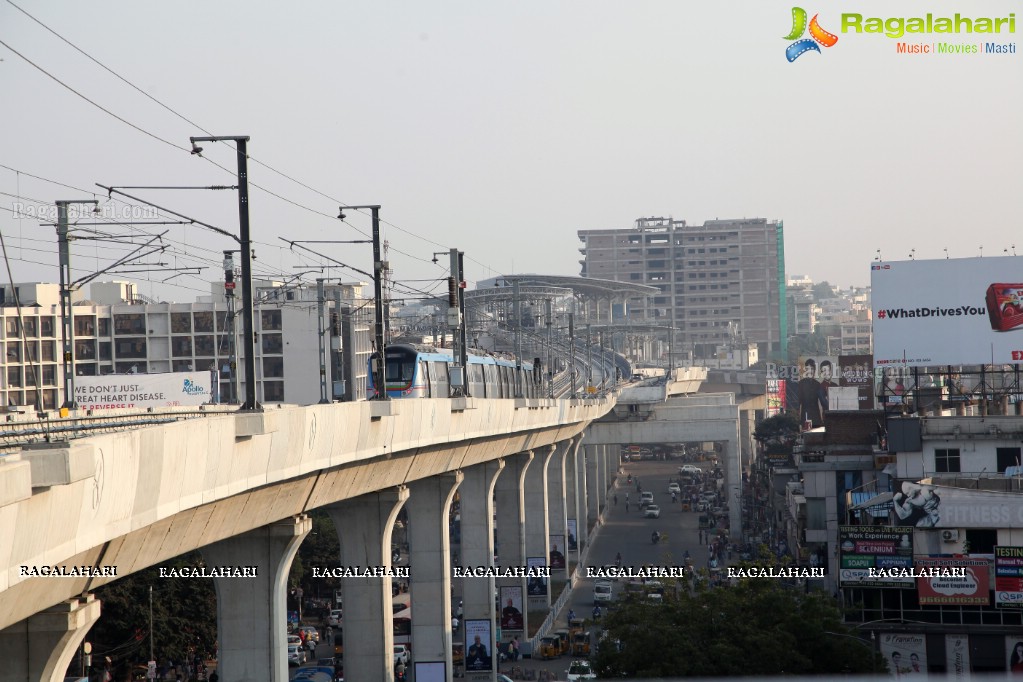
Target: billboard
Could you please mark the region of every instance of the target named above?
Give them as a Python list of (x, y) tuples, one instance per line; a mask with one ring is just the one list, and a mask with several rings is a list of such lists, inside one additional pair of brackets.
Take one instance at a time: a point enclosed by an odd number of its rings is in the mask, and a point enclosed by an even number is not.
[(893, 510), (899, 522), (916, 527), (935, 528), (1023, 528), (1023, 494), (948, 487), (904, 481), (901, 486), (901, 490), (893, 495)]
[(1007, 546), (995, 546), (994, 551), (995, 583), (995, 602), (996, 608), (1023, 609), (1023, 547)]
[(787, 407), (786, 384), (786, 379), (772, 379), (770, 378), (766, 380), (766, 417), (769, 418), (785, 412)]
[(888, 633), (881, 636), (880, 650), (888, 665), (890, 673), (898, 679), (907, 676), (922, 677), (927, 676), (926, 636), (922, 634), (900, 633)]
[(984, 559), (917, 557), (913, 560), (917, 569), (944, 568), (963, 568), (964, 576), (918, 577), (917, 582), (919, 602), (922, 605), (963, 605), (990, 606), (989, 561)]
[(185, 406), (197, 406), (212, 402), (212, 376), (210, 372), (178, 372), (176, 373), (107, 375), (101, 376), (81, 376), (75, 378), (75, 401), (79, 408), (91, 410), (104, 409), (140, 409)]
[(550, 537), (550, 543), (549, 564), (552, 569), (564, 569), (566, 565), (564, 551), (566, 548), (564, 535), (558, 534), (552, 534)]
[(839, 367), (839, 386), (857, 388), (857, 397), (858, 409), (865, 410), (873, 409), (874, 403), (873, 378), (873, 357), (869, 355), (844, 355), (838, 357)]
[(524, 627), (524, 623), (522, 607), (522, 588), (520, 584), (515, 586), (504, 586), (500, 587), (500, 602), (501, 606), (500, 617), (500, 626), (502, 631), (522, 631)]
[(788, 395), (787, 402), (789, 409), (795, 409), (800, 422), (810, 422), (814, 428), (823, 425), (823, 413), (829, 409), (829, 388), (839, 385), (839, 360), (837, 356), (809, 356), (799, 358), (797, 367), (798, 375), (787, 382)]
[(913, 527), (854, 526), (839, 526), (840, 570), (840, 586), (845, 587), (913, 588), (914, 578), (907, 576), (871, 576), (871, 569), (911, 569), (913, 565)]
[(1023, 362), (1023, 269), (1017, 257), (998, 257), (932, 260), (917, 260), (872, 264), (871, 295), (873, 314), (874, 360), (877, 366), (925, 366), (1004, 364)]
[(491, 621), (486, 619), (465, 620), (465, 671), (488, 672), (493, 670)]
[[(529, 597), (546, 596), (548, 593), (548, 583), (547, 578), (540, 574), (547, 572), (544, 570), (536, 570), (537, 575), (530, 575), (527, 579), (527, 592)], [(547, 557), (527, 557), (527, 569), (547, 569)]]
[(946, 671), (948, 676), (957, 680), (963, 680), (970, 677), (969, 637), (965, 634), (947, 634), (945, 638), (946, 658)]

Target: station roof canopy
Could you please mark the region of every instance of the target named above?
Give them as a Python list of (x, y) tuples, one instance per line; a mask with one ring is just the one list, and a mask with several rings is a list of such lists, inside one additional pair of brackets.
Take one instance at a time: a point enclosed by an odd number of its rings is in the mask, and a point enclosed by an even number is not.
[(577, 295), (592, 298), (600, 298), (639, 297), (660, 294), (660, 289), (652, 286), (601, 279), (573, 276), (530, 274), (503, 275), (499, 279), (507, 283), (517, 281), (521, 284), (551, 286), (569, 288)]

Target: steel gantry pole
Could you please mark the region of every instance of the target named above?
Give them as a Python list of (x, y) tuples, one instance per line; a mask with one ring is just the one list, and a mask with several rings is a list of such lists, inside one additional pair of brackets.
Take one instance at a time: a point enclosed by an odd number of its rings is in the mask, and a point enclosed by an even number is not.
[[(70, 287), (72, 281), (70, 263), (68, 205), (90, 204), (98, 208), (98, 200), (57, 200), (57, 223), (56, 227), (58, 240), (60, 282), (59, 287), (63, 350), (63, 369), (64, 407), (71, 409), (76, 408), (74, 375), (75, 377), (74, 356), (74, 326)], [(25, 348), (24, 360), (28, 362), (27, 348)]]
[(254, 313), (252, 283), (252, 249), (250, 231), (247, 168), (247, 144), (250, 136), (210, 136), (206, 137), (189, 137), (193, 147), (192, 154), (200, 155), (203, 148), (196, 146), (196, 142), (213, 142), (232, 141), (236, 143), (239, 217), (239, 234), (238, 239), (241, 258), (241, 274), (243, 282), (242, 296), (243, 338), (242, 349), (245, 354), (244, 362), (245, 370), (245, 400), (240, 408), (244, 410), (258, 410), (262, 408), (257, 400), (255, 361), (255, 350)]
[(340, 219), (344, 219), (344, 210), (370, 210), (372, 217), (372, 241), (374, 265), (373, 271), (374, 287), (374, 304), (375, 318), (374, 339), (379, 361), (373, 369), (375, 393), (374, 400), (389, 400), (386, 385), (386, 320), (384, 311), (383, 290), (383, 276), (389, 265), (382, 259), (379, 213), (381, 205), (351, 205), (341, 207)]

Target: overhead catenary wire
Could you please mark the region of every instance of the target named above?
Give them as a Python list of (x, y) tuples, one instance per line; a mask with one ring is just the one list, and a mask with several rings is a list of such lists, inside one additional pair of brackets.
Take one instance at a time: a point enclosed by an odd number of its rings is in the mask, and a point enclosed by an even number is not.
[[(147, 92), (97, 59), (12, 1), (6, 0), (10, 5), (57, 38), (126, 85), (186, 123), (213, 137), (213, 133)], [(70, 87), (4, 43), (0, 43), (6, 46), (27, 62), (66, 88), (120, 121), (158, 140), (176, 148), (191, 152), (143, 129), (114, 114)], [(347, 203), (294, 177), (251, 155), (247, 155), (249, 160), (286, 179), (295, 184), (337, 204)], [(382, 218), (381, 223), (419, 240), (444, 248), (448, 246)], [(326, 217), (331, 216), (294, 201), (254, 183), (250, 183), (251, 186), (272, 195), (281, 200)], [(395, 252), (423, 262), (427, 260), (392, 246)], [(493, 272), (494, 269), (474, 258), (468, 257), (471, 261)], [(206, 160), (227, 172), (233, 172), (211, 160)], [(350, 227), (367, 236), (366, 233), (348, 223)]]

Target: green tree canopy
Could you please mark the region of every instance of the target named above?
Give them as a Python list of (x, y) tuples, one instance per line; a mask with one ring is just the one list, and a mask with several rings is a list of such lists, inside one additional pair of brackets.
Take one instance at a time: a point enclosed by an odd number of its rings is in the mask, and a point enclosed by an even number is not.
[[(640, 600), (623, 602), (605, 620), (609, 633), (598, 650), (595, 664), (601, 678), (623, 677), (741, 676), (849, 673), (866, 673), (885, 670), (883, 660), (862, 640), (842, 624), (839, 610), (825, 594), (806, 594), (772, 579), (747, 579), (735, 585), (667, 595), (664, 603), (651, 605)], [(619, 639), (620, 648), (607, 644)]]
[(782, 445), (791, 446), (800, 431), (800, 423), (796, 417), (787, 413), (782, 413), (763, 420), (757, 424), (754, 433), (754, 439), (762, 444)]

